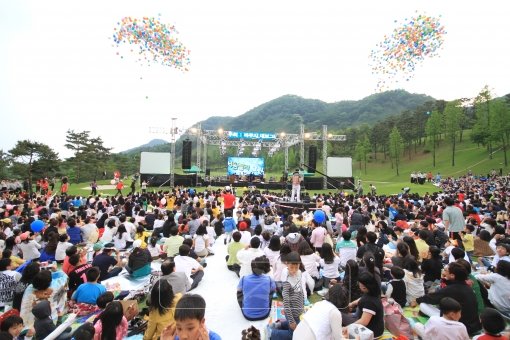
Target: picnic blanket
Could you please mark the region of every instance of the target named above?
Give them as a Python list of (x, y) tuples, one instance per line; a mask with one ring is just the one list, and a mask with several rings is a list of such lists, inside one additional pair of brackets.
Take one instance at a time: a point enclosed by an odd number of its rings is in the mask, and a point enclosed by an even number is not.
[[(412, 325), (417, 322), (424, 324), (428, 321), (428, 317), (426, 317), (419, 315), (419, 306), (415, 307), (406, 307), (403, 309), (404, 315), (409, 321)], [(274, 322), (279, 319), (285, 319), (285, 312), (283, 306), (283, 301), (277, 300), (272, 300), (272, 307), (269, 320), (270, 324)], [(394, 339), (398, 338), (393, 335), (386, 329), (382, 336), (377, 339), (384, 340)], [(313, 306), (314, 305), (305, 306), (305, 312)]]

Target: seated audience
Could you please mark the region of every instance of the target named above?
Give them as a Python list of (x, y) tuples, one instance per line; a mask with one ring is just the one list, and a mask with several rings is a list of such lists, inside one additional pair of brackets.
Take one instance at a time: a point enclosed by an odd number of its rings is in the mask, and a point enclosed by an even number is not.
[(162, 277), (161, 275), (160, 280), (166, 280), (172, 287), (173, 292), (176, 294), (184, 294), (191, 289), (191, 284), (188, 278), (184, 272), (180, 272), (176, 271), (176, 266), (174, 261), (170, 260), (165, 260), (161, 265)]
[(98, 282), (100, 274), (100, 270), (96, 267), (92, 267), (87, 270), (85, 275), (86, 275), (87, 282), (80, 284), (72, 296), (72, 300), (73, 300), (79, 303), (96, 304), (96, 301), (99, 296), (106, 292), (106, 288)]
[(174, 294), (172, 287), (166, 280), (159, 280), (153, 287), (150, 295), (149, 318), (148, 324), (143, 339), (146, 340), (158, 340), (164, 328), (175, 323), (175, 310), (177, 303), (182, 296), (181, 293)]
[(237, 297), (239, 305), (245, 318), (251, 321), (262, 320), (268, 317), (271, 310), (272, 295), (276, 290), (276, 286), (274, 280), (266, 274), (271, 270), (269, 260), (263, 255), (252, 260), (252, 270), (253, 274), (247, 275), (241, 278), (237, 287)]

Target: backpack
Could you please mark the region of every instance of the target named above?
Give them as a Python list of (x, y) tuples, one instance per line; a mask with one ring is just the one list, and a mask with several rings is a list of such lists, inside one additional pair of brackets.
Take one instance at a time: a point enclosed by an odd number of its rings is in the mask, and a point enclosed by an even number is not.
[(393, 335), (398, 337), (401, 339), (405, 338), (409, 339), (413, 339), (413, 332), (409, 322), (403, 314), (401, 306), (392, 299), (383, 298), (382, 301), (384, 312), (384, 318), (385, 328), (389, 330)]

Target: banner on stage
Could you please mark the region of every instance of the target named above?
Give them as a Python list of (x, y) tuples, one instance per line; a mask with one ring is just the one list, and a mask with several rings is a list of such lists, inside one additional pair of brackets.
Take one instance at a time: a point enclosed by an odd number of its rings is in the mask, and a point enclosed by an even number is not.
[(228, 176), (232, 175), (236, 175), (241, 176), (246, 175), (263, 176), (265, 163), (264, 158), (238, 157), (228, 157), (227, 174)]
[(230, 131), (226, 131), (227, 135), (229, 139), (245, 139), (266, 140), (273, 140), (277, 138), (277, 136), (275, 133), (259, 132), (246, 132)]

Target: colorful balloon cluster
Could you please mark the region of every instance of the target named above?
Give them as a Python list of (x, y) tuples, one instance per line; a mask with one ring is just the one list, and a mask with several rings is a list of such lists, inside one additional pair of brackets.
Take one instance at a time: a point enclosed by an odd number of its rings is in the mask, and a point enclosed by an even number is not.
[[(138, 45), (138, 51), (139, 57), (137, 61), (143, 64), (145, 63), (150, 66), (151, 64), (156, 63), (166, 66), (171, 66), (183, 71), (188, 71), (190, 62), (189, 56), (190, 52), (177, 38), (178, 33), (175, 27), (163, 23), (158, 19), (151, 17), (144, 17), (140, 19), (129, 17), (123, 17), (114, 30), (113, 39), (117, 48), (123, 44)], [(120, 52), (116, 53), (123, 58)], [(132, 48), (130, 52), (136, 52)]]
[(370, 56), (371, 62), (372, 74), (377, 75), (378, 79), (377, 87), (379, 91), (385, 90), (393, 83), (395, 83), (402, 79), (408, 80), (412, 78), (415, 67), (424, 61), (428, 57), (433, 57), (438, 55), (438, 51), (442, 46), (444, 41), (445, 29), (440, 22), (440, 17), (430, 17), (422, 14), (418, 14), (408, 20), (407, 18), (396, 28), (390, 36), (384, 36), (384, 40), (377, 45), (371, 52)]

